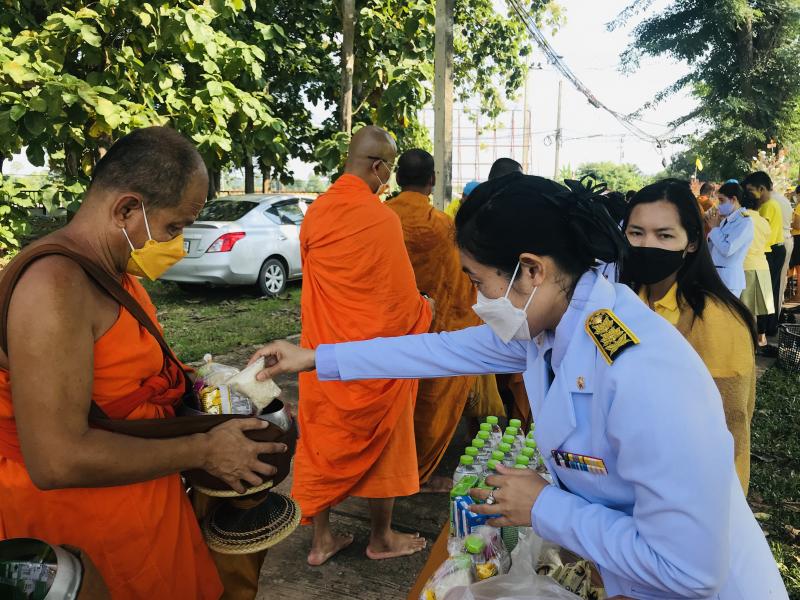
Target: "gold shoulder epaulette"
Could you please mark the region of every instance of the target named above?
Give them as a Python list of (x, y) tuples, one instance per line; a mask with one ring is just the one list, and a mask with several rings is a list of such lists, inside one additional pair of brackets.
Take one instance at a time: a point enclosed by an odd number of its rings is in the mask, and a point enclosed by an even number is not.
[(612, 364), (617, 356), (629, 347), (639, 343), (638, 339), (618, 318), (610, 309), (602, 309), (592, 313), (586, 320), (585, 329), (595, 343), (608, 364)]

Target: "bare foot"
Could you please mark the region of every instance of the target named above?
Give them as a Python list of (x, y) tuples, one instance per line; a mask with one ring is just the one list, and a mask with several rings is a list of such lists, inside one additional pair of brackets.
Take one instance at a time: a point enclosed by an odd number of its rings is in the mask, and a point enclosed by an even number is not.
[(421, 486), (420, 493), (426, 494), (427, 493), (446, 493), (450, 492), (453, 486), (453, 481), (451, 478), (443, 476), (432, 476), (426, 483)]
[(420, 537), (418, 533), (414, 534), (403, 534), (392, 530), (385, 538), (379, 540), (371, 539), (366, 551), (367, 557), (373, 560), (381, 560), (412, 555), (423, 550), (426, 546), (427, 542), (425, 538)]
[(336, 554), (351, 545), (353, 541), (353, 535), (349, 534), (347, 535), (336, 535), (332, 536), (328, 543), (323, 544), (319, 547), (312, 547), (307, 559), (309, 566), (321, 566)]

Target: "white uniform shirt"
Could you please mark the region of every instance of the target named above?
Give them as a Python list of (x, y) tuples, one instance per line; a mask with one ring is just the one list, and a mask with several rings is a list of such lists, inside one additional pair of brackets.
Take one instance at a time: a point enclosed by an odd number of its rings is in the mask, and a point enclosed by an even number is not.
[[(647, 307), (628, 287), (613, 284), (592, 271), (581, 277), (567, 311), (554, 333), (542, 333), (536, 341), (503, 343), (487, 325), (458, 331), (318, 346), (316, 369), (320, 380), (351, 380), (381, 378), (424, 378), (474, 374), (523, 372), (536, 426), (535, 438), (557, 483), (544, 489), (532, 507), (531, 524), (538, 534), (598, 564), (609, 596), (620, 594), (643, 600), (686, 598), (733, 600), (788, 599), (787, 594), (764, 536), (746, 502), (734, 468), (732, 438), (726, 426), (720, 395), (701, 359), (675, 328)], [(609, 366), (585, 327), (589, 315), (600, 309), (610, 309), (640, 341), (620, 352)], [(608, 475), (559, 467), (551, 454), (554, 449), (603, 459)], [(549, 357), (555, 376), (551, 384), (545, 357)]]

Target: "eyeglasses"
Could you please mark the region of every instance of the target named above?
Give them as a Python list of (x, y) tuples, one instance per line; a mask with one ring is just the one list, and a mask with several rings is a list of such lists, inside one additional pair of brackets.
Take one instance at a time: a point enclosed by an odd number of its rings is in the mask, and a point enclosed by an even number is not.
[(395, 169), (395, 164), (390, 162), (385, 159), (381, 157), (373, 156), (367, 156), (366, 158), (370, 159), (370, 160), (383, 162), (386, 166), (390, 173), (393, 173)]

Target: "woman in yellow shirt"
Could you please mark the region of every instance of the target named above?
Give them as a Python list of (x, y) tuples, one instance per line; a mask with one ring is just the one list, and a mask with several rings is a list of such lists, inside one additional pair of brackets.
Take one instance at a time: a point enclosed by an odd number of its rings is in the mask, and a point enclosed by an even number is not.
[(797, 284), (800, 282), (800, 186), (797, 186), (793, 195), (794, 207), (791, 233), (794, 239), (793, 252), (790, 261), (790, 268), (793, 272), (789, 275), (794, 279), (794, 286), (795, 292), (792, 297), (787, 299), (789, 302), (800, 302), (800, 285)]
[(711, 259), (704, 233), (703, 222), (696, 199), (685, 181), (666, 179), (641, 189), (629, 203), (623, 227), (632, 247), (630, 256), (623, 266), (620, 281), (629, 284), (652, 309), (676, 326), (703, 360), (719, 388), (728, 427), (733, 436), (737, 473), (746, 494), (749, 484), (750, 450), (750, 427), (755, 401), (755, 371), (754, 348), (756, 333), (754, 319), (748, 308), (728, 290), (721, 280)]

